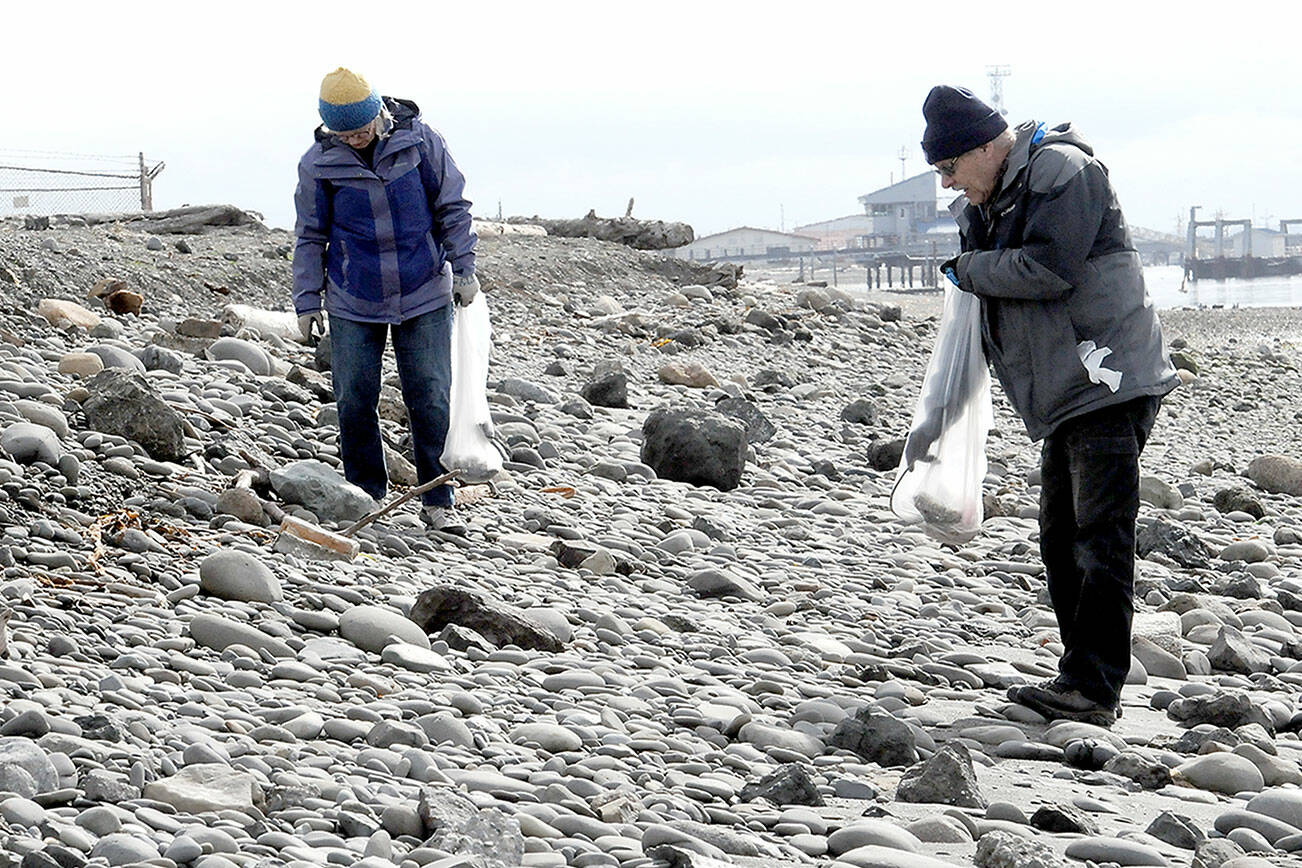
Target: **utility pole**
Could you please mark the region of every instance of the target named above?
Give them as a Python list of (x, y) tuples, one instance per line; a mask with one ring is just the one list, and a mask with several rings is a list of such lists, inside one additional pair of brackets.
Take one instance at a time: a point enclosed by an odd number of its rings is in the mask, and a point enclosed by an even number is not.
[(905, 146), (901, 146), (898, 154), (898, 158), (901, 163), (901, 179), (902, 181), (907, 177), (906, 170), (906, 161), (908, 154), (908, 148)]
[(780, 203), (780, 231), (785, 231), (785, 225), (784, 204)]
[(991, 106), (1003, 116), (1007, 116), (1007, 110), (1004, 103), (1003, 84), (1003, 79), (1011, 75), (1011, 67), (1006, 65), (992, 65), (987, 67), (987, 74), (990, 82)]

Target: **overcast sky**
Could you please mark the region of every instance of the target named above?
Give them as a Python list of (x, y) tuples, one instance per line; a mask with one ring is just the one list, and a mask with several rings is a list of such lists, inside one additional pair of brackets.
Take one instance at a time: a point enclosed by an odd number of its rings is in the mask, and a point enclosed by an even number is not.
[(512, 215), (620, 215), (632, 195), (637, 216), (689, 221), (700, 236), (741, 224), (779, 228), (858, 212), (856, 197), (900, 178), (902, 146), (908, 175), (923, 171), (921, 103), (933, 83), (964, 84), (988, 99), (987, 66), (1006, 63), (1005, 98), (1011, 120), (1074, 121), (1109, 167), (1130, 223), (1172, 232), (1191, 204), (1231, 217), (1302, 218), (1302, 61), (1296, 43), (1296, 1), (1224, 5), (1121, 3), (718, 3), (394, 2), (233, 3), (45, 3), (6, 9), (0, 114), (7, 134), (0, 148), (146, 156), (167, 163), (155, 186), (155, 208), (224, 201), (261, 212), (272, 225), (292, 227), (296, 161), (311, 143), (320, 77), (341, 64), (363, 73), (384, 94), (411, 98), (448, 141), (479, 216)]

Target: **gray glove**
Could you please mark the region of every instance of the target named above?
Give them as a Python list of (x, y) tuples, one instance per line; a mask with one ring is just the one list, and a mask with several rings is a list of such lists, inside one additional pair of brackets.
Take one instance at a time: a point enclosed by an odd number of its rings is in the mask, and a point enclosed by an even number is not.
[(311, 346), (315, 346), (325, 332), (325, 325), (324, 314), (320, 310), (298, 316), (298, 323), (301, 334), (305, 342)]
[(933, 445), (942, 432), (943, 417), (939, 411), (933, 411), (922, 420), (917, 427), (910, 431), (906, 440), (903, 454), (907, 471), (911, 471), (917, 462), (934, 460), (935, 456), (928, 455)]
[(474, 272), (453, 275), (452, 290), (454, 301), (461, 306), (469, 305), (480, 291), (480, 284)]

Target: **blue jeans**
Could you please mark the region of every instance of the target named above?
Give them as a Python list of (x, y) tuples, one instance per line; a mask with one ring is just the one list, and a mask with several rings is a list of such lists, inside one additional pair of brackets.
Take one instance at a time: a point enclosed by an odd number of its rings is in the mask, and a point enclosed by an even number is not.
[[(388, 477), (385, 465), (378, 415), (382, 363), (387, 334), (391, 331), (401, 388), (409, 419), (418, 480), (421, 484), (444, 472), (439, 460), (444, 447), (449, 421), (451, 310), (450, 304), (398, 324), (364, 322), (331, 316), (333, 388), (339, 416), (341, 457), (346, 479), (379, 501), (386, 496)], [(452, 506), (453, 488), (444, 484), (422, 495), (426, 505)]]

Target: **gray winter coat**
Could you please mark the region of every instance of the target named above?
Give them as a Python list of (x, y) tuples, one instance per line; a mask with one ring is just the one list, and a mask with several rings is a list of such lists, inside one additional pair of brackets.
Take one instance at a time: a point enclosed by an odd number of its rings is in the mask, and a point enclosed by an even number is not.
[(1016, 127), (1016, 140), (995, 196), (980, 208), (961, 196), (951, 207), (960, 228), (963, 251), (955, 266), (960, 287), (981, 297), (983, 347), (1012, 405), (1023, 420), (1033, 441), (1043, 439), (1067, 418), (1142, 396), (1166, 395), (1179, 381), (1166, 352), (1158, 319), (1145, 290), (1142, 267), (1104, 166), (1094, 158), (1091, 146), (1067, 123), (1046, 131), (1041, 123), (1029, 122)]

